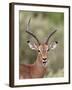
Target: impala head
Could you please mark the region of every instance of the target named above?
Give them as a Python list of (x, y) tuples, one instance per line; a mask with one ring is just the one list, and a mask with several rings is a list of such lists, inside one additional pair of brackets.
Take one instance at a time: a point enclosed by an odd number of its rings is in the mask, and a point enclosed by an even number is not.
[(40, 43), (40, 42), (36, 36), (30, 31), (29, 32), (29, 27), (30, 19), (27, 26), (27, 28), (26, 32), (30, 35), (35, 39), (36, 39), (37, 43), (36, 45), (36, 43), (32, 43), (28, 40), (27, 42), (30, 48), (37, 51), (40, 56), (41, 60), (43, 64), (46, 64), (48, 55), (48, 52), (53, 49), (56, 48), (56, 47), (58, 43), (57, 41), (52, 42), (49, 46), (48, 44), (49, 40), (52, 35), (57, 31), (55, 30), (48, 36), (46, 41), (44, 43)]

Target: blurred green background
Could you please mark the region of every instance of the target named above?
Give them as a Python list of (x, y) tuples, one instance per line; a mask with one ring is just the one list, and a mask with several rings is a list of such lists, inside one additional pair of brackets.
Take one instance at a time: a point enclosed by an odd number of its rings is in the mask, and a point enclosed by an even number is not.
[(30, 31), (34, 33), (38, 38), (41, 42), (45, 41), (49, 34), (50, 33), (56, 29), (57, 29), (57, 32), (50, 38), (49, 43), (53, 41), (57, 41), (59, 42), (57, 48), (53, 50), (49, 51), (48, 56), (48, 72), (46, 76), (44, 77), (63, 77), (64, 75), (64, 13), (52, 12), (44, 12), (24, 11), (20, 10), (22, 11), (19, 11), (19, 52), (20, 64), (28, 64), (32, 63), (36, 60), (37, 54), (37, 52), (30, 49), (27, 43), (27, 40), (29, 40), (33, 43), (36, 42), (34, 38), (29, 35), (25, 32), (26, 28), (26, 26), (30, 18), (31, 18), (30, 25)]

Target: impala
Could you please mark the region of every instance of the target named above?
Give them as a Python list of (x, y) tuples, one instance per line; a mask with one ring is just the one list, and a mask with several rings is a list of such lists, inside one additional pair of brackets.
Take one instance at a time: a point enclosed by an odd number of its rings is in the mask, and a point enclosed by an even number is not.
[(43, 78), (46, 72), (47, 72), (47, 68), (48, 60), (47, 59), (48, 55), (48, 51), (50, 51), (52, 49), (56, 48), (56, 47), (58, 43), (57, 41), (52, 42), (49, 46), (48, 44), (50, 37), (58, 30), (55, 30), (52, 32), (51, 33), (47, 38), (47, 40), (42, 43), (40, 43), (40, 42), (36, 36), (30, 31), (29, 32), (30, 27), (29, 29), (30, 21), (30, 19), (27, 25), (26, 33), (27, 33), (33, 37), (35, 40), (36, 38), (37, 44), (36, 43), (32, 44), (29, 39), (27, 42), (30, 48), (37, 51), (38, 53), (37, 58), (33, 64), (20, 64), (19, 74), (19, 78), (21, 79), (30, 78)]

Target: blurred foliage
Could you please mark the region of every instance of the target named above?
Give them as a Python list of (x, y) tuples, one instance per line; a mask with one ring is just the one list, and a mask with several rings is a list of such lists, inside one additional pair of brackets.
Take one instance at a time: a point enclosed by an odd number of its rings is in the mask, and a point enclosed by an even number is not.
[(36, 42), (32, 37), (25, 32), (27, 23), (29, 22), (27, 21), (31, 18), (30, 26), (30, 30), (38, 37), (41, 42), (43, 42), (53, 30), (57, 29), (57, 32), (51, 37), (50, 42), (54, 41), (58, 41), (59, 43), (56, 49), (49, 52), (48, 55), (48, 62), (49, 60), (48, 67), (48, 74), (44, 77), (60, 77), (64, 76), (64, 13), (54, 12), (36, 12), (32, 11), (34, 12), (30, 11), (20, 11), (19, 14), (19, 49), (20, 55), (19, 53), (20, 57), (20, 64), (23, 63), (32, 63), (36, 60), (37, 54), (37, 52), (30, 49), (27, 44), (27, 40), (30, 39), (30, 41), (34, 43), (35, 42)]

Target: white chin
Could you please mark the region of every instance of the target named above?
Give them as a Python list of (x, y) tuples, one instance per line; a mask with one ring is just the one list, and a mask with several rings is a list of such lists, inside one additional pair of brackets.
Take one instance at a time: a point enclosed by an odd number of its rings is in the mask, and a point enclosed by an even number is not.
[(47, 61), (43, 61), (43, 66), (47, 66)]

